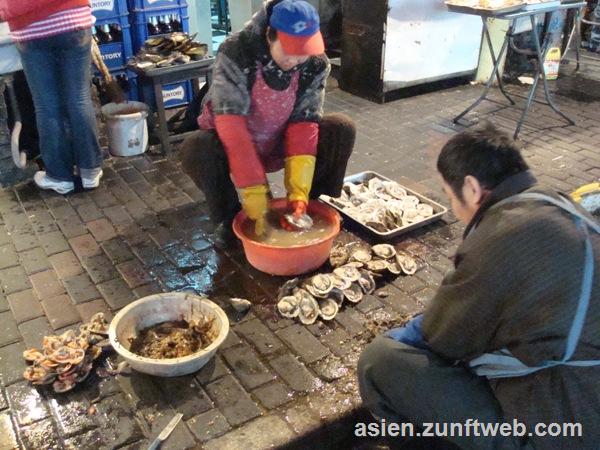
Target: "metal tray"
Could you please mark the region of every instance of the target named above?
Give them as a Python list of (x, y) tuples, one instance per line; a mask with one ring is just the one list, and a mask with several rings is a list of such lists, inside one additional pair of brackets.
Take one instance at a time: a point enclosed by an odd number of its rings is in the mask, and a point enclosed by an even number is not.
[[(330, 196), (324, 195), (320, 195), (320, 200), (338, 210), (343, 216), (348, 218), (357, 223), (370, 232), (384, 240), (391, 239), (400, 235), (422, 227), (440, 219), (447, 211), (447, 208), (415, 191), (399, 183), (398, 184), (409, 193), (419, 198), (422, 203), (428, 204), (433, 207), (434, 211), (433, 215), (425, 220), (385, 232), (378, 231), (349, 215), (341, 208), (332, 202)], [(394, 181), (378, 173), (371, 171), (364, 171), (344, 178), (344, 182), (360, 183), (364, 183), (372, 178), (376, 177), (382, 180), (389, 181)]]
[(190, 70), (202, 68), (212, 65), (216, 58), (211, 56), (203, 59), (183, 64), (176, 64), (169, 66), (160, 68), (156, 68), (142, 69), (134, 65), (129, 65), (128, 68), (139, 74), (149, 77), (159, 76), (178, 72), (182, 70)]
[(518, 3), (498, 8), (480, 8), (482, 7), (464, 5), (459, 2), (454, 2), (450, 0), (445, 2), (446, 5), (449, 11), (453, 12), (469, 14), (490, 17), (500, 16), (523, 9), (526, 5), (523, 3)]

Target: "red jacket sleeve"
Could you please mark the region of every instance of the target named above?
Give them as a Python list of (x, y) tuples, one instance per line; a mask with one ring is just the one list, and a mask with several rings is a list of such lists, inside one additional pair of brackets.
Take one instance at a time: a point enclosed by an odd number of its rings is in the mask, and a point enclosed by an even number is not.
[(230, 170), (234, 184), (238, 188), (242, 188), (267, 183), (264, 167), (259, 157), (254, 143), (251, 134), (248, 129), (246, 117), (238, 115), (215, 115), (215, 124), (217, 132), (227, 154)]
[(316, 156), (319, 134), (319, 124), (314, 122), (295, 122), (288, 125), (285, 134), (285, 151), (286, 157), (301, 155), (307, 155)]

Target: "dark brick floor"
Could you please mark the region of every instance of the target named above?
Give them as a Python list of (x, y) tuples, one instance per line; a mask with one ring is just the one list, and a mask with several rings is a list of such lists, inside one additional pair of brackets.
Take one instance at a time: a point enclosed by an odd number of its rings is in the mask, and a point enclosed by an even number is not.
[[(136, 158), (106, 160), (102, 183), (96, 191), (66, 196), (38, 191), (31, 183), (12, 185), (20, 176), (6, 164), (0, 174), (5, 189), (0, 192), (0, 322), (0, 448), (74, 448), (79, 449), (144, 448), (178, 410), (185, 418), (162, 448), (174, 449), (199, 448), (213, 449), (264, 448), (274, 445), (321, 448), (359, 445), (348, 435), (361, 406), (354, 373), (359, 352), (376, 332), (422, 309), (451, 265), (449, 258), (460, 241), (462, 227), (449, 215), (444, 220), (417, 233), (397, 239), (394, 244), (416, 254), (425, 268), (414, 276), (382, 281), (378, 293), (354, 307), (346, 307), (334, 321), (306, 327), (279, 317), (274, 310), (274, 294), (282, 279), (261, 274), (247, 264), (239, 244), (224, 249), (214, 238), (201, 193), (182, 172), (176, 160), (144, 155)], [(42, 336), (74, 327), (98, 310), (111, 314), (142, 295), (171, 290), (189, 290), (208, 295), (224, 307), (231, 319), (231, 333), (216, 357), (197, 374), (175, 379), (158, 379), (134, 372), (107, 379), (92, 377), (72, 393), (57, 395), (30, 387), (21, 377), (25, 364), (20, 354), (28, 346), (39, 345)], [(348, 113), (358, 123), (358, 139), (347, 173), (372, 169), (444, 202), (434, 168), (436, 154), (444, 140), (463, 127), (453, 125), (450, 118), (468, 105), (481, 92), (478, 86), (462, 86), (379, 105), (337, 90), (328, 93), (326, 110)], [(565, 77), (554, 85), (558, 105), (576, 120), (576, 126), (565, 127), (546, 106), (535, 104), (521, 135), (524, 155), (541, 181), (566, 192), (600, 177), (598, 110), (600, 97), (599, 83), (585, 75)], [(507, 107), (495, 93), (496, 103), (485, 103), (464, 122), (469, 125), (486, 118), (511, 132), (520, 111)], [(225, 303), (228, 296), (247, 297), (255, 304), (246, 316), (240, 317)], [(350, 225), (339, 239), (367, 238)], [(1, 154), (6, 162), (6, 133), (0, 133)], [(276, 192), (282, 193), (280, 176), (272, 177)], [(510, 85), (510, 92), (522, 97), (524, 88)]]

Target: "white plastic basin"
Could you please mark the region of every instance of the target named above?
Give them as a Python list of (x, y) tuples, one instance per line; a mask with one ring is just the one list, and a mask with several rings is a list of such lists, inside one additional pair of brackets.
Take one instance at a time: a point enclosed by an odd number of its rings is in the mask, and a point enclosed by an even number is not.
[[(173, 292), (153, 295), (142, 298), (130, 304), (117, 313), (109, 327), (109, 336), (110, 342), (116, 351), (137, 371), (156, 376), (168, 377), (186, 375), (197, 371), (205, 365), (214, 355), (217, 349), (226, 338), (229, 330), (229, 321), (224, 311), (212, 301), (192, 294), (186, 293)], [(215, 317), (215, 325), (218, 329), (218, 336), (209, 346), (191, 355), (179, 358), (165, 359), (156, 359), (143, 357), (129, 351), (130, 345), (130, 338), (134, 338), (140, 330), (165, 321), (186, 320), (198, 319), (201, 315)]]

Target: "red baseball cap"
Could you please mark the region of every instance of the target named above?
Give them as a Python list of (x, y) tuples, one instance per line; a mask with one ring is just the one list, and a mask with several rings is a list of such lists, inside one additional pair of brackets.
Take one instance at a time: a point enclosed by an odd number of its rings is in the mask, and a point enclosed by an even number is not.
[(269, 23), (271, 27), (277, 30), (277, 36), (285, 53), (289, 55), (300, 56), (310, 55), (309, 56), (324, 54), (325, 47), (322, 35), (320, 31), (320, 22), (318, 13), (313, 6), (303, 0), (284, 0), (274, 6), (272, 12)]

